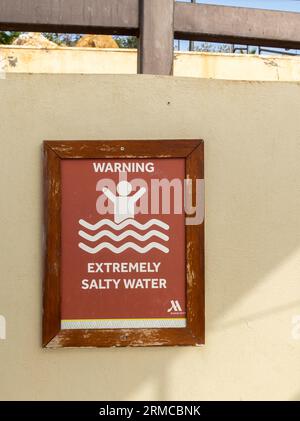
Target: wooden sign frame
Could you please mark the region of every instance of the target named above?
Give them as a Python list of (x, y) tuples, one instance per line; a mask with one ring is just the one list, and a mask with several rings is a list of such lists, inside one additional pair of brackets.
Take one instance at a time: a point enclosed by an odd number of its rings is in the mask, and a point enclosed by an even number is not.
[(187, 310), (187, 324), (186, 328), (116, 329), (71, 329), (61, 330), (61, 315), (60, 301), (61, 287), (60, 283), (61, 251), (61, 178), (60, 162), (65, 159), (138, 158), (184, 158), (186, 171), (185, 178), (195, 180), (204, 178), (204, 145), (202, 140), (133, 140), (129, 141), (44, 141), (44, 239), (45, 243), (43, 303), (43, 333), (42, 338), (43, 346), (51, 348), (62, 347), (99, 347), (122, 346), (146, 346), (197, 345), (204, 344), (205, 315), (204, 310), (204, 223), (197, 225), (186, 225), (186, 288)]

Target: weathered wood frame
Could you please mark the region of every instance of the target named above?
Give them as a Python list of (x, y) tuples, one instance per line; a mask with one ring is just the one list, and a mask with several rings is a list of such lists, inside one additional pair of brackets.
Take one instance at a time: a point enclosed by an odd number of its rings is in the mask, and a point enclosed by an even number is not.
[(171, 75), (173, 70), (173, 38), (199, 41), (226, 42), (238, 44), (245, 44), (286, 48), (300, 48), (300, 13), (256, 9), (248, 8), (178, 2), (173, 0), (34, 0), (0, 0), (0, 30), (37, 31), (106, 34), (137, 35), (140, 39), (138, 53), (138, 69), (139, 73)]
[(48, 348), (65, 347), (98, 347), (121, 346), (156, 346), (179, 345), (199, 345), (204, 344), (205, 315), (204, 308), (204, 222), (200, 225), (186, 225), (186, 256), (187, 272), (186, 276), (187, 298), (187, 328), (137, 329), (61, 330), (60, 285), (61, 229), (61, 178), (60, 165), (62, 159), (117, 158), (184, 158), (186, 163), (186, 178), (193, 180), (204, 178), (204, 145), (202, 140), (187, 140), (135, 141), (44, 141), (44, 236), (45, 242), (43, 308), (43, 346)]

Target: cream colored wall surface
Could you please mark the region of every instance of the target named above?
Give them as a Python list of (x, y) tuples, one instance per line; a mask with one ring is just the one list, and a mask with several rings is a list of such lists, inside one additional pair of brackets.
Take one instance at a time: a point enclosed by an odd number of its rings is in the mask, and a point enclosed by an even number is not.
[[(137, 74), (137, 51), (133, 49), (109, 49), (62, 47), (49, 49), (18, 46), (0, 46), (0, 67), (9, 73), (47, 73), (120, 74)], [(174, 76), (235, 80), (284, 81), (300, 81), (300, 56), (282, 56), (210, 53), (194, 52), (174, 52)]]
[[(292, 319), (300, 313), (300, 85), (296, 83), (264, 83), (230, 82), (149, 76), (53, 75), (8, 75), (5, 80), (0, 80), (0, 169), (1, 214), (0, 223), (0, 312), (7, 321), (7, 340), (0, 340), (0, 399), (42, 400), (59, 399), (83, 400), (150, 399), (201, 400), (300, 399), (300, 342), (292, 333)], [(194, 348), (61, 349), (53, 350), (41, 349), (42, 285), (42, 163), (41, 146), (44, 139), (88, 139), (164, 139), (169, 138), (201, 138), (205, 139), (206, 218), (206, 346)]]
[(61, 48), (53, 48), (49, 49), (41, 48), (24, 47), (0, 46), (0, 56), (2, 56), (2, 66), (7, 72), (14, 73), (73, 73), (108, 74), (112, 73), (121, 74), (137, 74), (137, 54), (136, 50), (126, 49), (106, 49), (69, 47)]

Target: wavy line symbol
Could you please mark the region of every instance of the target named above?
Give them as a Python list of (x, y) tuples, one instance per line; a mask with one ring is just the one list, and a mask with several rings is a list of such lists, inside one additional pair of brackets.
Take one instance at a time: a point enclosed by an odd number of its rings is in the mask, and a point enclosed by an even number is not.
[(153, 249), (157, 249), (165, 253), (166, 253), (170, 252), (168, 248), (156, 242), (152, 242), (143, 247), (141, 247), (136, 244), (132, 242), (128, 242), (118, 247), (106, 242), (102, 243), (100, 243), (100, 244), (93, 248), (88, 246), (83, 243), (79, 243), (79, 247), (83, 250), (87, 252), (87, 253), (94, 254), (98, 253), (99, 251), (106, 248), (113, 252), (114, 253), (119, 254), (128, 249), (132, 249), (142, 254), (146, 253), (151, 250)]
[[(112, 229), (103, 229), (96, 233), (92, 234), (82, 230), (79, 231), (79, 236), (90, 242), (95, 242), (106, 236), (113, 241), (119, 242), (129, 237), (133, 237), (136, 241), (144, 242), (154, 237), (156, 237), (164, 241), (169, 241), (169, 236), (156, 229), (153, 229), (143, 234), (131, 229), (126, 230), (119, 234), (111, 231), (120, 231), (129, 226), (137, 229), (144, 232), (153, 226), (157, 226), (164, 230), (169, 230), (169, 225), (157, 219), (151, 219), (144, 224), (140, 223), (133, 219), (127, 219), (118, 224), (108, 219), (104, 219), (94, 224), (89, 223), (81, 218), (78, 224), (91, 231), (95, 231), (104, 226), (111, 228)], [(139, 245), (132, 241), (127, 242), (118, 247), (106, 241), (107, 242), (100, 243), (93, 247), (81, 242), (77, 245), (84, 251), (91, 254), (95, 254), (104, 249), (108, 249), (114, 253), (119, 254), (126, 250), (131, 249), (143, 254), (153, 249), (159, 250), (165, 253), (169, 253), (169, 248), (155, 241), (153, 241), (143, 246)]]
[(111, 220), (105, 219), (101, 220), (95, 224), (91, 224), (80, 218), (79, 223), (79, 224), (88, 229), (94, 231), (106, 225), (114, 229), (119, 231), (128, 226), (131, 225), (136, 228), (141, 230), (144, 231), (148, 229), (154, 225), (156, 225), (162, 228), (162, 229), (169, 230), (169, 225), (157, 219), (153, 219), (148, 221), (144, 224), (142, 224), (138, 222), (133, 219), (129, 219), (122, 222), (123, 223), (117, 224)]
[(119, 235), (117, 235), (107, 230), (103, 230), (94, 235), (89, 234), (84, 231), (79, 231), (79, 235), (89, 241), (94, 242), (106, 236), (113, 240), (118, 242), (130, 236), (136, 239), (136, 240), (144, 242), (151, 238), (155, 236), (163, 240), (163, 241), (167, 241), (170, 239), (167, 235), (160, 232), (156, 230), (152, 230), (148, 232), (144, 235), (142, 235), (132, 230), (128, 230), (124, 232)]

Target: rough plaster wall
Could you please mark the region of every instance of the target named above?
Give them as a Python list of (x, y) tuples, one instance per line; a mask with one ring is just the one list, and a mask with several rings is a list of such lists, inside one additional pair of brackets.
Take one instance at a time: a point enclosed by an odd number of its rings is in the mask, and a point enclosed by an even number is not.
[[(13, 46), (0, 46), (0, 68), (9, 73), (79, 73), (88, 74), (137, 74), (137, 51), (132, 49), (110, 49), (62, 47), (48, 49)], [(282, 81), (300, 81), (300, 58), (296, 56), (273, 56), (237, 54), (230, 54), (194, 52), (174, 52), (174, 76), (235, 80)]]
[[(300, 91), (299, 84), (224, 82), (144, 76), (118, 76), (8, 75), (6, 80), (0, 80), (0, 143), (1, 192), (0, 245), (0, 311), (7, 319), (7, 341), (0, 341), (0, 399), (300, 399), (300, 341), (292, 338), (291, 318), (300, 313)], [(206, 166), (206, 288), (207, 344), (202, 348), (101, 349), (75, 349), (45, 350), (41, 348), (41, 237), (42, 185), (41, 143), (45, 139), (96, 139), (199, 138), (205, 139)]]

